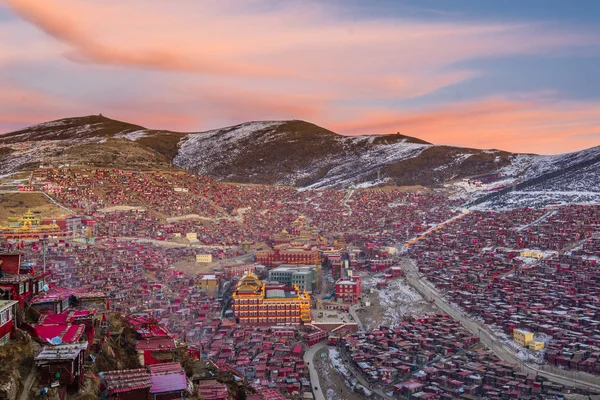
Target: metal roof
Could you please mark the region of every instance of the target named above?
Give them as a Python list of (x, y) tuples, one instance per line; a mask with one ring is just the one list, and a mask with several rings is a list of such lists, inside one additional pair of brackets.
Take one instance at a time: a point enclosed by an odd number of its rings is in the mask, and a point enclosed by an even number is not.
[(18, 303), (18, 301), (12, 300), (0, 300), (0, 311), (1, 311), (10, 307)]
[(45, 346), (39, 354), (35, 357), (35, 361), (63, 360), (72, 360), (76, 358), (82, 350), (86, 350), (88, 346), (87, 342), (79, 344), (74, 344), (51, 346)]
[(152, 382), (150, 378), (150, 375), (146, 369), (142, 368), (138, 369), (117, 371), (111, 371), (100, 373), (106, 384), (109, 394), (112, 394), (149, 388), (152, 386)]
[(178, 391), (182, 391), (187, 389), (187, 382), (186, 378), (185, 373), (175, 373), (155, 375), (151, 375), (152, 386), (150, 390), (152, 394)]

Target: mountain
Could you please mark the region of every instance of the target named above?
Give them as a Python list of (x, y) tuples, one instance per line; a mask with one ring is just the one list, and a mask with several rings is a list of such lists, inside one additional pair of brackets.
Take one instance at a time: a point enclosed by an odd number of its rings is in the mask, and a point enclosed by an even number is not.
[[(343, 136), (313, 124), (299, 120), (250, 122), (205, 132), (187, 133), (148, 129), (141, 126), (113, 120), (100, 115), (65, 119), (44, 123), (0, 136), (0, 174), (39, 166), (64, 164), (122, 168), (183, 168), (189, 171), (232, 182), (287, 185), (309, 188), (337, 188), (394, 185), (406, 186), (411, 185), (436, 186), (453, 182), (460, 182), (462, 178), (497, 172), (503, 177), (502, 185), (527, 182), (570, 167), (575, 172), (580, 164), (599, 155), (600, 147), (559, 156), (543, 156), (435, 145), (413, 137), (397, 134), (358, 136)], [(586, 176), (593, 176), (596, 167), (592, 165), (591, 170)]]
[(560, 204), (575, 204), (600, 203), (600, 146), (576, 152), (553, 156), (542, 156), (520, 155), (513, 160), (513, 164), (505, 169), (502, 173), (515, 175), (520, 177), (505, 189), (476, 198), (468, 205), (481, 209), (494, 209), (492, 210), (523, 208), (528, 207), (536, 208)]
[(307, 186), (315, 188), (337, 186), (345, 186), (370, 179), (385, 165), (416, 156), (431, 145), (425, 141), (401, 135), (357, 136), (353, 137), (339, 135), (313, 124), (302, 121), (281, 121), (277, 122), (251, 122), (231, 127), (189, 135), (182, 140), (174, 164), (194, 172), (234, 182), (274, 184), (297, 186)]
[(41, 165), (83, 165), (101, 167), (128, 168), (172, 168), (172, 160), (177, 150), (177, 144), (185, 134), (164, 131), (148, 130), (140, 126), (110, 119), (100, 115), (70, 118), (47, 122), (32, 126), (25, 129), (0, 135), (0, 173), (7, 173), (25, 169), (37, 168)]

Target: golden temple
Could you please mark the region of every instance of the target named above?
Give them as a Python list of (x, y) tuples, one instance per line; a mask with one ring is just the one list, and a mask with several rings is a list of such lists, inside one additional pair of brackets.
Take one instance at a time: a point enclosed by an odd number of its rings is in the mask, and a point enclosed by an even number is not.
[(239, 323), (255, 325), (295, 325), (311, 322), (310, 308), (311, 296), (305, 291), (301, 291), (296, 285), (292, 288), (276, 287), (270, 288), (252, 272), (247, 272), (238, 283), (233, 295), (233, 307), (234, 314)]
[(3, 237), (7, 239), (34, 239), (50, 237), (54, 237), (62, 235), (60, 227), (54, 222), (47, 224), (43, 224), (41, 219), (28, 210), (22, 217), (14, 218), (9, 218), (8, 224), (5, 226), (0, 226), (0, 237)]

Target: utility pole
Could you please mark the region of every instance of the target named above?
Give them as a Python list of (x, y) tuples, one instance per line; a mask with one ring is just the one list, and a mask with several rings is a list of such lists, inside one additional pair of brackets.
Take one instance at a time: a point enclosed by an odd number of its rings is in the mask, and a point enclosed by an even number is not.
[(47, 238), (43, 238), (43, 272), (45, 275), (46, 271), (46, 260), (47, 242)]

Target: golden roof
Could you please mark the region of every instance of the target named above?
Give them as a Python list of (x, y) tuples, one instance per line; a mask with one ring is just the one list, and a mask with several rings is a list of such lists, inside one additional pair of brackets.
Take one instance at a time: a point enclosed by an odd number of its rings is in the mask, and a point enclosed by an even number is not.
[(9, 218), (9, 226), (0, 226), (0, 230), (20, 231), (19, 232), (25, 231), (26, 232), (44, 232), (55, 231), (60, 229), (58, 225), (54, 223), (52, 224), (43, 225), (41, 219), (32, 213), (29, 209), (22, 217), (18, 218)]
[(237, 285), (236, 291), (240, 293), (254, 293), (258, 292), (262, 290), (263, 285), (262, 281), (258, 277), (258, 276), (253, 273), (249, 271), (240, 279)]

